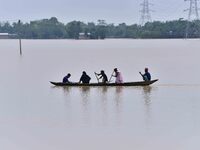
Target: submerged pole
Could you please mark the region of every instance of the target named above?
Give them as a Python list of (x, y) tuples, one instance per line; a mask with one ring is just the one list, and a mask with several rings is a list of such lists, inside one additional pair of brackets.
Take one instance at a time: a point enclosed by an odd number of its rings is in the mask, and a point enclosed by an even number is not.
[(20, 55), (22, 55), (22, 51), (21, 38), (20, 28), (21, 26), (21, 20), (18, 20), (19, 32), (18, 30), (19, 41), (20, 51)]
[(20, 55), (22, 55), (22, 47), (21, 42), (21, 38), (19, 38), (19, 42), (20, 50)]

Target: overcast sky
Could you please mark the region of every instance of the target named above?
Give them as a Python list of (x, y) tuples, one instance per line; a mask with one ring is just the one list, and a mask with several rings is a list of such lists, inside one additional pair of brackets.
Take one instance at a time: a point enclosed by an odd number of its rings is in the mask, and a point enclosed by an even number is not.
[[(139, 11), (141, 8), (140, 3), (144, 0), (0, 0), (0, 21), (15, 21), (19, 19), (23, 21), (27, 22), (31, 20), (36, 20), (45, 18), (49, 18), (53, 16), (58, 18), (60, 22), (66, 23), (71, 21), (76, 20), (87, 22), (91, 22), (91, 21), (95, 22), (99, 19), (105, 19), (107, 23), (114, 23), (116, 24), (124, 22), (128, 24), (139, 23), (140, 15), (141, 15)], [(184, 0), (148, 0), (155, 5), (150, 7), (156, 12), (151, 13), (152, 20), (172, 20), (182, 18), (187, 18), (187, 12), (183, 12), (183, 10), (189, 7), (189, 2), (184, 2)]]

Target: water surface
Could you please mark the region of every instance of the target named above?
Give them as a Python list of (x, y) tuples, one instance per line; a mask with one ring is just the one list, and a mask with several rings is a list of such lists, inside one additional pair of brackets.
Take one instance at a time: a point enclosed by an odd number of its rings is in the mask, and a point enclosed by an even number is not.
[[(200, 87), (199, 54), (200, 40), (122, 40), (117, 40), (41, 40), (22, 40), (23, 52), (22, 56), (19, 55), (19, 46), (17, 40), (0, 40), (0, 66), (1, 70), (0, 87), (0, 148), (6, 150), (45, 150), (64, 150), (68, 149), (73, 150), (100, 150), (104, 149), (117, 150), (192, 150), (199, 150), (200, 146), (198, 141), (200, 137), (200, 120), (199, 116), (200, 112)], [(61, 81), (64, 75), (69, 72), (72, 74), (71, 81), (78, 81), (83, 70), (85, 70), (92, 78), (92, 82), (97, 82), (93, 71), (105, 70), (109, 77), (116, 66), (122, 72), (125, 81), (137, 81), (142, 79), (138, 72), (148, 67), (154, 79), (159, 78), (158, 82), (149, 87), (95, 87), (91, 88), (83, 87), (55, 87), (50, 85), (49, 81)]]

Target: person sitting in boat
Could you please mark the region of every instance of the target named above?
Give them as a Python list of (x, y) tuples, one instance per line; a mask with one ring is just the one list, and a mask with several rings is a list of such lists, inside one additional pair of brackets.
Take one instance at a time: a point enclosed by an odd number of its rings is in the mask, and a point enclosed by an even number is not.
[(144, 81), (151, 81), (151, 75), (148, 70), (148, 68), (145, 68), (145, 73), (143, 74), (140, 72), (139, 72), (143, 78)]
[(69, 79), (71, 76), (71, 74), (69, 72), (63, 79), (63, 83), (70, 83)]
[(102, 79), (102, 83), (107, 83), (108, 81), (107, 75), (105, 74), (104, 70), (100, 70), (102, 71), (98, 74), (99, 73), (96, 73), (99, 77), (100, 75), (99, 79)]
[(87, 75), (85, 71), (83, 71), (82, 74), (81, 79), (80, 77), (79, 83), (82, 83), (80, 82), (85, 83), (89, 83), (91, 79), (90, 76)]
[(114, 73), (116, 74), (112, 75), (112, 76), (116, 77), (115, 83), (123, 83), (123, 78), (121, 72), (120, 73), (116, 67), (114, 70)]

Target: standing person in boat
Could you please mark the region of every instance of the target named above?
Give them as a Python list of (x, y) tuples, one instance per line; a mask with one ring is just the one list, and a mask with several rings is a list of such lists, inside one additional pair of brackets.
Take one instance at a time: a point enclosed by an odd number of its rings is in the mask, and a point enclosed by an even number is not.
[(89, 83), (91, 79), (90, 76), (87, 75), (85, 71), (83, 71), (82, 74), (81, 79), (80, 77), (79, 83), (82, 83), (80, 82), (85, 83)]
[(70, 83), (69, 79), (71, 76), (71, 74), (69, 72), (63, 79), (63, 83)]
[(112, 75), (112, 76), (116, 77), (115, 83), (123, 83), (123, 78), (121, 72), (120, 73), (116, 67), (114, 70), (114, 73), (116, 74)]
[(102, 83), (107, 83), (108, 81), (107, 75), (105, 74), (104, 70), (100, 70), (102, 71), (98, 74), (97, 72), (96, 74), (101, 77), (98, 78), (101, 79), (102, 77)]
[(145, 68), (145, 73), (143, 74), (140, 72), (139, 72), (143, 78), (144, 81), (151, 81), (151, 75), (148, 70), (148, 68)]

